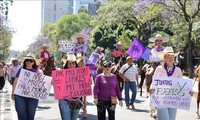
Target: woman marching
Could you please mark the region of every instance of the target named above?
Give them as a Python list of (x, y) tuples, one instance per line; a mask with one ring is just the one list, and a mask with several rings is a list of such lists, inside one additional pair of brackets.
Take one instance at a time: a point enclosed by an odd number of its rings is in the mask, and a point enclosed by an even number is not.
[[(62, 120), (77, 120), (80, 109), (83, 107), (83, 104), (79, 96), (78, 98), (62, 99), (59, 100), (59, 107)], [(78, 67), (76, 59), (76, 56), (73, 54), (69, 54), (67, 58), (66, 62), (64, 66), (64, 69), (71, 69), (76, 68)]]
[[(178, 54), (174, 52), (172, 47), (166, 47), (164, 51), (159, 53), (158, 52), (158, 57), (162, 59), (163, 57), (164, 61), (164, 65), (161, 65), (156, 68), (154, 75), (154, 77), (162, 76), (165, 77), (171, 77), (182, 78), (182, 72), (180, 68), (175, 66), (174, 63), (175, 56), (179, 55)], [(155, 108), (157, 109), (157, 114), (158, 120), (175, 120), (176, 118), (177, 109), (175, 108), (159, 107)], [(156, 89), (150, 89), (150, 93), (152, 94), (155, 90)], [(190, 95), (192, 95), (192, 92), (190, 92)]]
[[(18, 116), (18, 120), (34, 120), (34, 116), (35, 116), (36, 109), (38, 105), (39, 100), (34, 98), (25, 97), (18, 95), (14, 94), (14, 91), (16, 87), (20, 73), (21, 69), (17, 72), (17, 73), (15, 78), (12, 91), (12, 95), (11, 97), (15, 102), (15, 108)], [(24, 57), (23, 67), (22, 68), (32, 72), (34, 72), (38, 74), (42, 74), (39, 71), (38, 67), (37, 67), (36, 63), (37, 59), (36, 61), (35, 56), (33, 53), (28, 53), (26, 57)]]
[[(104, 61), (103, 66), (103, 73), (98, 75), (96, 79), (96, 81), (94, 87), (93, 94), (94, 92), (94, 102), (97, 106), (97, 110), (98, 120), (106, 120), (106, 111), (107, 109), (108, 113), (109, 120), (115, 120), (115, 111), (117, 103), (117, 97), (119, 101), (119, 105), (121, 106), (123, 105), (122, 100), (122, 98), (118, 83), (117, 77), (113, 74), (111, 72), (111, 62), (109, 61)], [(109, 94), (104, 94), (107, 93)]]

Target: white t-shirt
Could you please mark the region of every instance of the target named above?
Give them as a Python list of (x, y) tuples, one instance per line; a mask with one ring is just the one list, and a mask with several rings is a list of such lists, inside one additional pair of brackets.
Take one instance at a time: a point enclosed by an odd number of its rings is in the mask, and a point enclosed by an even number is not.
[[(137, 69), (136, 65), (133, 64), (125, 73), (124, 76), (130, 80), (131, 82), (135, 82), (136, 80), (136, 76), (138, 73), (138, 67)], [(130, 66), (128, 64), (124, 64), (120, 70), (119, 72), (123, 74), (123, 72)]]
[[(150, 61), (153, 62), (160, 62), (165, 60), (163, 59), (162, 59), (157, 56), (159, 52), (155, 49), (158, 47), (154, 47), (151, 51), (152, 56), (151, 54), (150, 57)], [(161, 46), (162, 47), (163, 47), (163, 52), (165, 48), (165, 47)], [(160, 50), (160, 52), (161, 52), (161, 51)]]

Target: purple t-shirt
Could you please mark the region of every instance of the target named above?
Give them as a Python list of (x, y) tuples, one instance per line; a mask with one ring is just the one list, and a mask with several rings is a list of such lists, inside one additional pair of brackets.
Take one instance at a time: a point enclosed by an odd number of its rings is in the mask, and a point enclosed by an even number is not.
[[(39, 69), (32, 68), (30, 69), (25, 69), (32, 72), (37, 72), (38, 70)], [(19, 76), (21, 69), (19, 69), (16, 75), (16, 78), (19, 78)]]
[(102, 74), (100, 74), (97, 76), (93, 91), (94, 95), (95, 98), (96, 96), (99, 100), (103, 100), (107, 101), (111, 100), (111, 96), (117, 96), (119, 100), (122, 100), (122, 98), (120, 90), (118, 83), (117, 77), (113, 74), (110, 76), (104, 76), (103, 72)]

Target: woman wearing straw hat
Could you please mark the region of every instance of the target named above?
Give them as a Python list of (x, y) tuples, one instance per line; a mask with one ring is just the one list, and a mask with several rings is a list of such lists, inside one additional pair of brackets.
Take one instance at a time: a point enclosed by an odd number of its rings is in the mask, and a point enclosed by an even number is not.
[(97, 46), (98, 47), (94, 50), (96, 54), (97, 53), (99, 55), (99, 59), (104, 60), (105, 60), (105, 55), (102, 51), (105, 49), (103, 47)]
[[(80, 110), (83, 106), (83, 104), (80, 98), (82, 97), (78, 97), (76, 98), (64, 99), (60, 99), (59, 102), (59, 108), (62, 120), (77, 120), (79, 113)], [(69, 54), (67, 57), (66, 64), (65, 62), (63, 70), (64, 69), (73, 69), (78, 67), (77, 62), (76, 56), (73, 54)]]
[[(164, 65), (161, 65), (156, 68), (154, 75), (155, 77), (159, 76), (168, 77), (173, 77), (182, 78), (182, 72), (180, 68), (174, 65), (174, 61), (175, 57), (179, 54), (178, 53), (174, 53), (173, 48), (171, 47), (166, 47), (164, 51), (159, 53), (158, 52), (158, 57), (162, 59), (164, 59)], [(175, 108), (160, 107), (156, 107), (157, 111), (158, 120), (175, 120), (176, 118), (177, 109)], [(150, 89), (150, 93), (152, 93), (156, 90), (154, 89)], [(189, 94), (192, 95), (192, 92)]]
[[(34, 120), (34, 116), (35, 116), (36, 109), (38, 105), (39, 100), (34, 98), (25, 97), (18, 95), (14, 94), (14, 91), (16, 87), (20, 73), (21, 69), (17, 72), (17, 73), (15, 78), (12, 91), (12, 95), (11, 97), (15, 102), (15, 107), (18, 117), (19, 120)], [(38, 66), (37, 68), (35, 56), (33, 53), (29, 53), (24, 57), (23, 66), (22, 68), (32, 72), (39, 73)], [(40, 74), (42, 74), (41, 72)]]
[(78, 33), (76, 34), (75, 34), (71, 37), (71, 41), (72, 39), (74, 41), (74, 45), (71, 50), (71, 52), (75, 54), (82, 53), (84, 55), (85, 55), (87, 48), (87, 41), (89, 38), (86, 34)]
[(49, 58), (51, 54), (49, 50), (47, 49), (51, 46), (47, 44), (43, 44), (41, 48), (42, 48), (42, 51), (40, 53), (40, 60), (41, 58), (40, 68), (43, 68), (45, 63), (46, 63)]

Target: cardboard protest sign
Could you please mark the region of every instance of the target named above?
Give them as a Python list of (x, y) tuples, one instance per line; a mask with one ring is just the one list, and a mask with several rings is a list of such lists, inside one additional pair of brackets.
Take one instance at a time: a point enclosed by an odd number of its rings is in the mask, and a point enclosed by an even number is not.
[(51, 87), (51, 83), (52, 77), (47, 76), (40, 74), (42, 75), (39, 75), (33, 72), (23, 69), (21, 69), (17, 84), (15, 89), (14, 94), (21, 96), (33, 98), (40, 99), (46, 99), (48, 98)]
[(170, 77), (154, 77), (153, 80), (152, 84), (152, 88), (156, 90), (155, 91), (151, 96), (151, 103), (153, 106), (160, 107), (164, 107), (182, 109), (189, 110), (190, 108), (191, 96), (189, 93), (191, 90), (192, 92), (192, 81), (191, 79), (187, 79)]
[(73, 45), (73, 41), (69, 41), (65, 40), (67, 41), (58, 41), (58, 47), (59, 45), (58, 50), (58, 51), (65, 52), (70, 52), (74, 44)]
[(92, 53), (89, 58), (89, 60), (93, 62), (95, 65), (97, 63), (99, 55), (98, 53), (92, 52)]
[(89, 67), (84, 66), (84, 67), (75, 68), (71, 69), (57, 70), (52, 71), (52, 75), (54, 82), (54, 95), (55, 99), (64, 99), (78, 97), (83, 96), (87, 96), (92, 95), (91, 85), (90, 80), (90, 72)]

